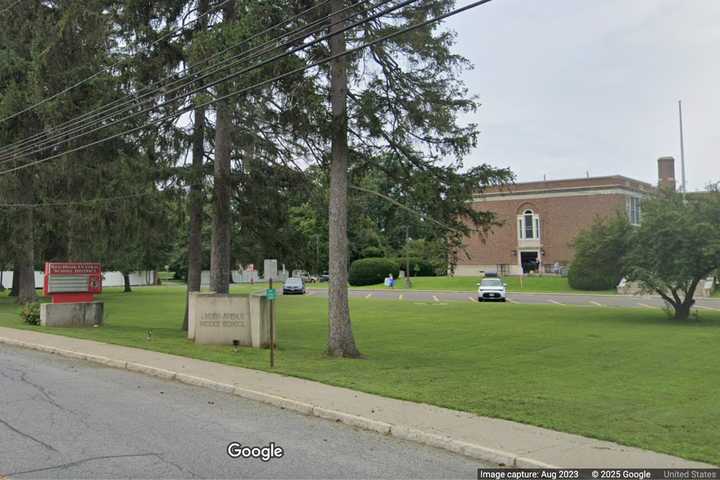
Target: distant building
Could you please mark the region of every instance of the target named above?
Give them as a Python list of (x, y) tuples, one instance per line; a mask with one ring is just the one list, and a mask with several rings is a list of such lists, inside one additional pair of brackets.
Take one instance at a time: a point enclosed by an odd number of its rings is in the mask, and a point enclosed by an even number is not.
[[(476, 276), (484, 272), (496, 272), (507, 275), (515, 275), (534, 271), (546, 273), (553, 273), (569, 264), (574, 255), (572, 244), (578, 233), (592, 224), (597, 217), (608, 217), (619, 213), (626, 214), (632, 224), (640, 224), (642, 199), (655, 191), (657, 186), (618, 175), (614, 176), (520, 183), (490, 188), (474, 196), (473, 205), (476, 210), (494, 212), (503, 226), (496, 227), (484, 238), (477, 232), (466, 238), (465, 247), (469, 258), (461, 251), (455, 271), (457, 276)], [(671, 156), (658, 159), (658, 184), (664, 188), (675, 188), (674, 160)]]

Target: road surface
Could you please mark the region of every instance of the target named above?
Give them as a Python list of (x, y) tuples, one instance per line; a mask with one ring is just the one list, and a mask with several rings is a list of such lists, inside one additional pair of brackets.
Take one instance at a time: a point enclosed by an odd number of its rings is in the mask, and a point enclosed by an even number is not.
[[(479, 463), (466, 457), (261, 404), (230, 395), (117, 369), (105, 368), (85, 362), (0, 345), (0, 478), (259, 478), (476, 478)], [(248, 446), (264, 446), (272, 442), (284, 449), (284, 456), (265, 462), (259, 459), (231, 459), (226, 452), (228, 444), (235, 441)]]
[[(508, 292), (508, 298), (511, 303), (524, 304), (568, 305), (604, 307), (657, 308), (663, 308), (664, 304), (662, 299), (655, 296), (601, 295), (564, 293), (518, 293)], [(472, 292), (426, 291), (413, 291), (397, 289), (375, 290), (349, 289), (350, 297), (415, 302), (477, 301), (477, 294)], [(720, 312), (720, 298), (696, 298), (696, 309)], [(317, 289), (308, 288), (307, 295), (327, 297), (327, 289), (315, 288)]]

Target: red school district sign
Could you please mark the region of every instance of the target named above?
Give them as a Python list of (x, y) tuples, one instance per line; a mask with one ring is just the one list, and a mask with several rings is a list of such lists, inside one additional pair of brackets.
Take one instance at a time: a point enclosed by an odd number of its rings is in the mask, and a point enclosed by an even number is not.
[(102, 292), (102, 272), (100, 263), (81, 262), (77, 263), (49, 263), (45, 263), (44, 294), (51, 297), (53, 303), (88, 303), (94, 301), (94, 295)]

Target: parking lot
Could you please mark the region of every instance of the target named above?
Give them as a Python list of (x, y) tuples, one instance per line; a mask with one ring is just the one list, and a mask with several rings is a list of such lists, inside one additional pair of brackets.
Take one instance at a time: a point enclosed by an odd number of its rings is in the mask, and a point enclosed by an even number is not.
[[(510, 291), (508, 295), (508, 302), (519, 304), (541, 304), (583, 306), (592, 307), (651, 308), (664, 308), (664, 300), (658, 296), (602, 295), (565, 293), (514, 293)], [(473, 292), (421, 291), (395, 289), (379, 290), (350, 289), (350, 296), (356, 298), (379, 299), (399, 301), (424, 302), (440, 303), (450, 301), (462, 301), (477, 302), (477, 294)], [(696, 308), (700, 310), (720, 311), (720, 299), (714, 298), (696, 298)], [(308, 289), (308, 295), (327, 297), (327, 289)]]

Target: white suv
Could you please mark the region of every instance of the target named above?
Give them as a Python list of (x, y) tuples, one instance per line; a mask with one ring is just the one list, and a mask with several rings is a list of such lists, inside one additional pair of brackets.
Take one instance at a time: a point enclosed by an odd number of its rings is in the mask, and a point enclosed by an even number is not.
[(481, 302), (488, 300), (495, 300), (505, 302), (507, 297), (506, 289), (507, 285), (499, 278), (492, 278), (484, 278), (478, 285), (478, 301)]

